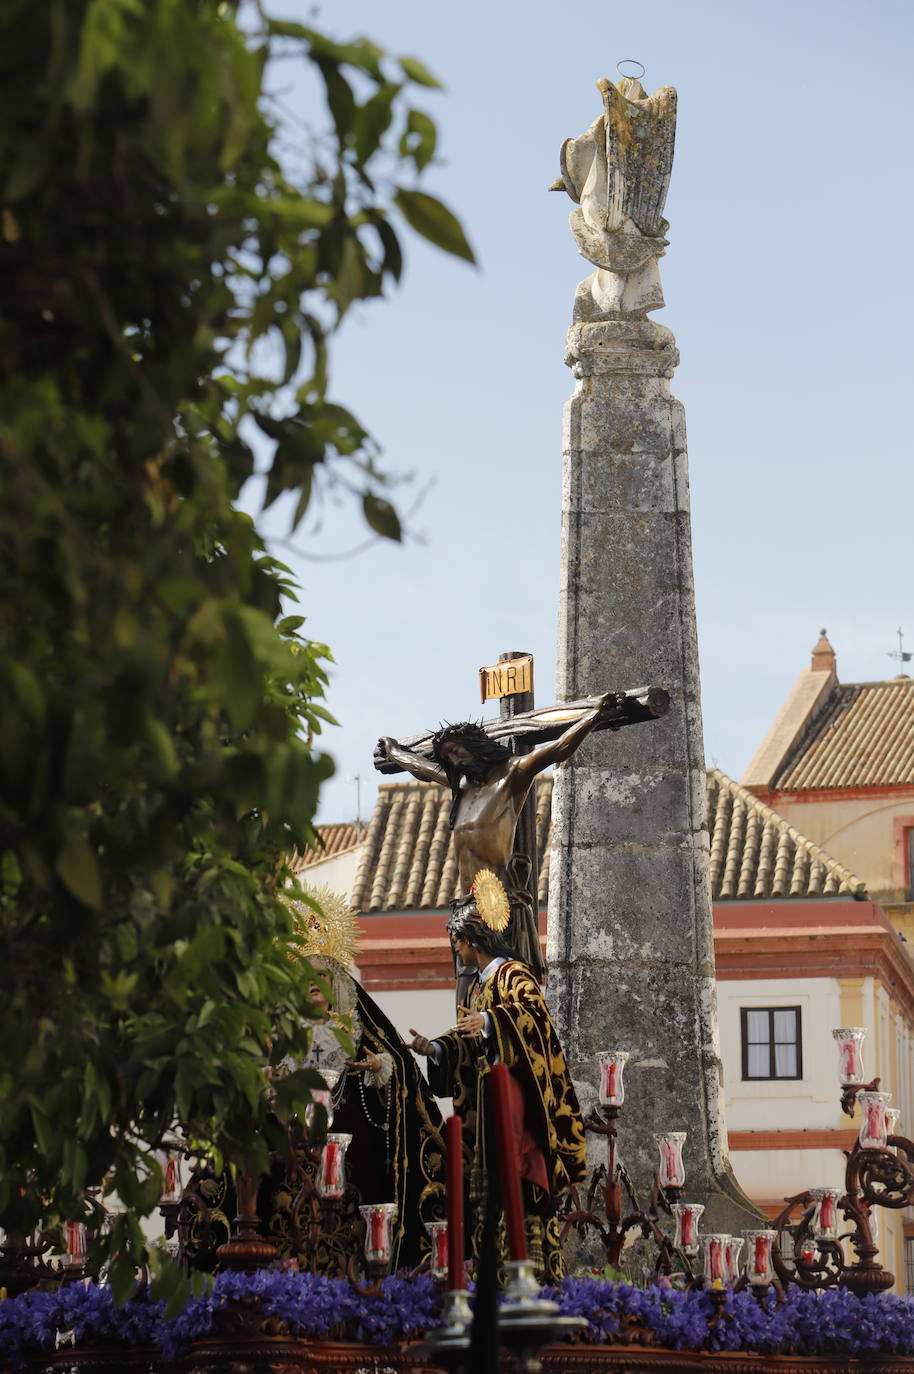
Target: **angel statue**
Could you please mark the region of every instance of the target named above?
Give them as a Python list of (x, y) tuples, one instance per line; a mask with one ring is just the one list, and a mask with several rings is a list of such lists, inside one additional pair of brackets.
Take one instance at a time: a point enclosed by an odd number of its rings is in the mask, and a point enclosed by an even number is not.
[(566, 139), (560, 153), (561, 176), (549, 189), (566, 191), (579, 207), (570, 214), (570, 225), (581, 254), (599, 269), (578, 288), (574, 318), (593, 321), (614, 317), (641, 318), (664, 304), (657, 261), (667, 246), (664, 208), (673, 160), (677, 96), (674, 89), (666, 86), (649, 97), (638, 79), (624, 77), (615, 85), (605, 78), (596, 82), (603, 98), (604, 112), (579, 139)]

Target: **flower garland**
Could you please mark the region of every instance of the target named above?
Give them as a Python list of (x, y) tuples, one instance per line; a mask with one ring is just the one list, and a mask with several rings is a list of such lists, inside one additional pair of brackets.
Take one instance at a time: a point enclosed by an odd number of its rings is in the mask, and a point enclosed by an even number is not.
[[(143, 1292), (119, 1308), (107, 1287), (76, 1282), (53, 1293), (36, 1291), (0, 1302), (0, 1358), (19, 1371), (37, 1350), (51, 1350), (70, 1332), (76, 1345), (158, 1346), (165, 1361), (176, 1365), (192, 1341), (213, 1332), (216, 1313), (236, 1299), (257, 1297), (266, 1312), (282, 1318), (294, 1335), (322, 1340), (347, 1339), (385, 1346), (416, 1337), (436, 1327), (440, 1296), (430, 1276), (388, 1276), (375, 1296), (360, 1295), (346, 1280), (265, 1268), (252, 1274), (220, 1273), (209, 1291), (191, 1301), (177, 1317), (164, 1319), (164, 1305)], [(751, 1351), (811, 1355), (837, 1353), (854, 1356), (914, 1352), (914, 1300), (886, 1293), (859, 1299), (843, 1288), (818, 1293), (791, 1287), (783, 1304), (771, 1296), (758, 1301), (751, 1293), (726, 1290), (718, 1303), (706, 1293), (677, 1290), (667, 1283), (641, 1288), (597, 1278), (566, 1278), (556, 1287), (542, 1290), (567, 1315), (583, 1316), (588, 1324), (585, 1341), (608, 1345), (641, 1326), (662, 1346), (672, 1350)]]

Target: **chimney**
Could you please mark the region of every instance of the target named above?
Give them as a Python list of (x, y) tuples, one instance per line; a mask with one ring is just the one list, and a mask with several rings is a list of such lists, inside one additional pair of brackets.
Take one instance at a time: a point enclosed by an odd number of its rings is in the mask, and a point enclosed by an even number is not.
[(827, 637), (827, 632), (824, 627), (820, 632), (820, 638), (812, 650), (811, 665), (811, 671), (818, 672), (823, 671), (836, 674), (836, 658), (835, 653)]

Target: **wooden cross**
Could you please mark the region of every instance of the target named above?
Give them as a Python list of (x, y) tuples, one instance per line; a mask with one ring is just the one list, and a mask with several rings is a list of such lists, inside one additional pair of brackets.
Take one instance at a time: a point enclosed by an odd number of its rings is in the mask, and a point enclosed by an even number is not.
[[(595, 705), (591, 698), (536, 709), (533, 704), (531, 656), (513, 652), (500, 655), (499, 664), (531, 659), (528, 691), (510, 692), (500, 697), (499, 717), (480, 722), (481, 727), (490, 738), (506, 746), (514, 754), (524, 754), (538, 744), (557, 739)], [(595, 730), (617, 729), (663, 717), (669, 707), (669, 694), (660, 687), (644, 687), (613, 694)], [(515, 830), (514, 851), (529, 860), (528, 885), (534, 912), (538, 911), (538, 857), (537, 853), (535, 788), (531, 788)], [(400, 740), (403, 747), (425, 759), (432, 760), (433, 731)], [(390, 775), (406, 770), (376, 750), (374, 765), (379, 772)], [(497, 675), (494, 669), (480, 669), (481, 678), (485, 681), (484, 674)]]

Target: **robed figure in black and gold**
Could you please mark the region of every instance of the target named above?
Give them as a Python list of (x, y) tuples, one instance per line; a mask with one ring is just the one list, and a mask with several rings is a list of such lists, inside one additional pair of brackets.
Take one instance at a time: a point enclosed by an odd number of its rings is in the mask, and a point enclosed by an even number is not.
[(428, 1058), (429, 1085), (438, 1096), (453, 1095), (454, 1109), (463, 1119), (465, 1154), (470, 1162), (469, 1195), (473, 1218), (471, 1233), (474, 1255), (479, 1256), (485, 1194), (498, 1170), (483, 1084), (490, 1065), (500, 1061), (508, 1067), (516, 1151), (521, 1173), (530, 1257), (546, 1282), (557, 1282), (564, 1272), (555, 1207), (562, 1193), (584, 1180), (586, 1172), (585, 1140), (579, 1104), (568, 1073), (566, 1061), (541, 990), (529, 967), (515, 957), (500, 935), (478, 918), (475, 901), (460, 902), (448, 926), (456, 956), (477, 971), (466, 1005), (458, 1009), (458, 1027), (431, 1041), (413, 1031), (412, 1049)]
[[(322, 1208), (313, 1187), (323, 1135), (314, 1116), (289, 1127), (287, 1149), (274, 1153), (270, 1174), (261, 1181), (257, 1205), (263, 1235), (276, 1246), (278, 1260), (296, 1260), (301, 1268), (328, 1276), (345, 1276), (351, 1258), (360, 1254), (366, 1228), (358, 1210), (362, 1204), (394, 1202), (398, 1217), (392, 1229), (392, 1269), (416, 1267), (431, 1251), (426, 1223), (445, 1216), (443, 1119), (411, 1053), (383, 1011), (350, 973), (357, 932), (349, 908), (320, 893), (325, 912), (318, 914), (302, 903), (292, 903), (294, 918), (306, 944), (293, 946), (290, 957), (307, 959), (301, 971), (313, 1026), (310, 1056), (304, 1066), (318, 1071), (330, 1092), (324, 1094), (333, 1132), (351, 1136), (345, 1163), (347, 1185), (344, 1197)], [(216, 1248), (229, 1238), (236, 1203), (230, 1177), (200, 1168), (185, 1193), (178, 1233), (184, 1232), (183, 1255), (194, 1268), (212, 1269), (216, 1263)]]
[[(315, 1024), (309, 1066), (317, 1069), (331, 1086), (332, 1131), (353, 1137), (346, 1153), (347, 1197), (324, 1218), (316, 1269), (323, 1274), (344, 1274), (350, 1254), (360, 1250), (365, 1230), (357, 1209), (361, 1204), (389, 1202), (397, 1203), (391, 1269), (416, 1267), (430, 1250), (425, 1223), (444, 1217), (444, 1153), (441, 1114), (411, 1054), (385, 1013), (337, 959), (313, 954), (309, 962), (325, 987), (312, 983), (309, 1000), (326, 1015)], [(267, 1236), (279, 1245), (280, 1254), (295, 1255), (292, 1192), (278, 1181), (267, 1223)], [(335, 1033), (342, 1027), (355, 1044), (355, 1056), (348, 1058)], [(297, 1257), (304, 1268), (311, 1258), (302, 1252)]]

